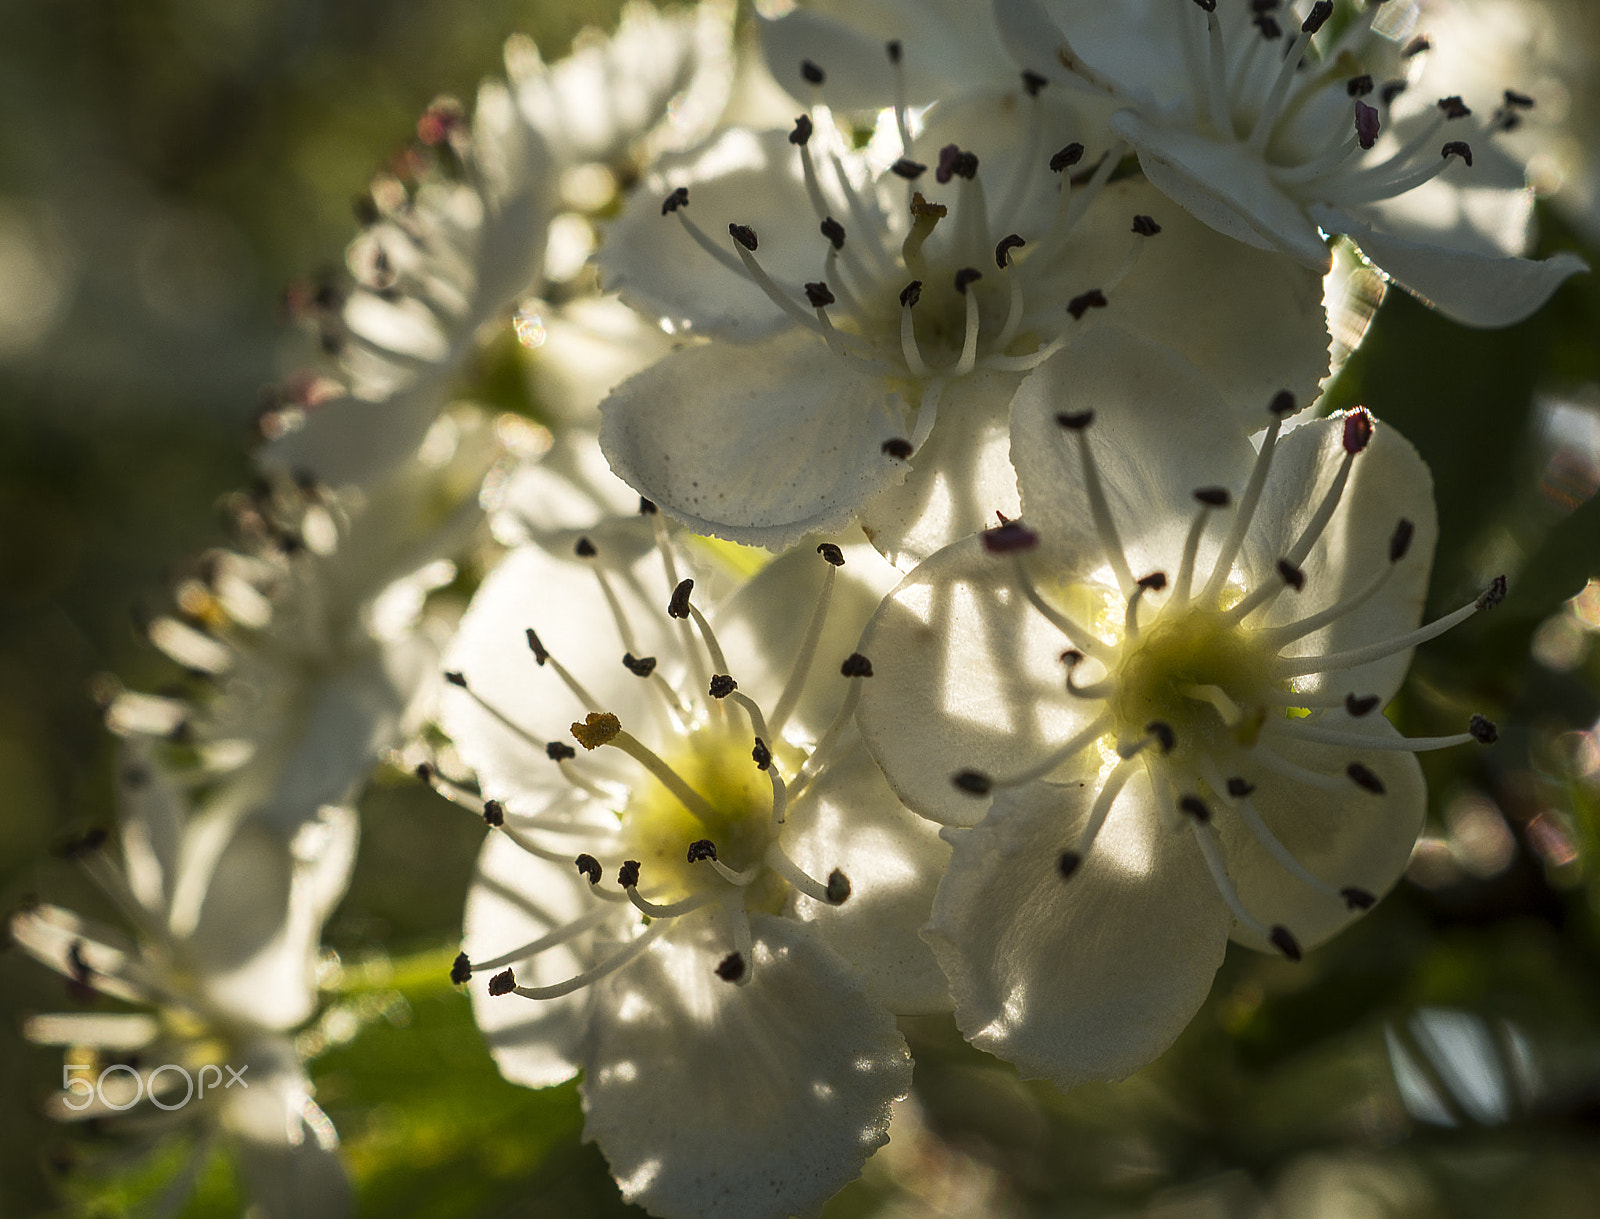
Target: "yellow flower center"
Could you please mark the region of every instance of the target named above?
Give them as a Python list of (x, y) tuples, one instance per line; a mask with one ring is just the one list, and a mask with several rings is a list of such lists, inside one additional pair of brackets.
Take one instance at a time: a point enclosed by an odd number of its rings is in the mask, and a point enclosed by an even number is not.
[[(679, 900), (722, 880), (708, 862), (689, 862), (690, 846), (707, 839), (716, 847), (716, 858), (730, 869), (741, 872), (759, 864), (777, 833), (771, 818), (772, 797), (770, 780), (752, 759), (750, 739), (714, 725), (697, 730), (684, 739), (680, 751), (663, 757), (670, 767), (711, 805), (713, 816), (703, 819), (652, 775), (635, 784), (621, 815), (628, 856), (641, 863), (641, 874), (653, 900), (664, 903)], [(750, 896), (752, 909), (776, 910), (788, 886), (770, 870), (754, 882)]]

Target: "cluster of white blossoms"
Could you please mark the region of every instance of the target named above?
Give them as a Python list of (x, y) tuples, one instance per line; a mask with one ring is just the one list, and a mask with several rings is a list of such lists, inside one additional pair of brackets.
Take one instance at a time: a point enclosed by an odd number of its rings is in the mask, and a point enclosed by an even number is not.
[[(422, 117), (418, 145), (373, 187), (347, 280), (296, 297), (324, 352), (261, 416), (260, 486), (231, 504), (238, 544), (204, 555), (148, 636), (186, 675), (174, 692), (115, 692), (107, 718), (127, 742), (119, 867), (93, 842), (75, 852), (129, 917), (134, 937), (40, 906), (13, 919), (13, 936), (75, 985), (142, 1008), (37, 1018), (35, 1040), (96, 1048), (98, 1064), (150, 1047), (185, 1064), (251, 1060), (273, 1104), (212, 1103), (203, 1130), (233, 1136), (268, 1214), (341, 1214), (349, 1204), (327, 1124), (286, 1035), (313, 1013), (312, 954), (354, 856), (353, 800), (378, 762), (399, 757), (486, 827), (453, 972), (504, 1076), (532, 1088), (580, 1077), (586, 1125), (627, 1197), (666, 1219), (771, 1219), (817, 1211), (884, 1141), (913, 1065), (896, 1017), (948, 1012), (971, 1043), (1061, 1087), (1124, 1077), (1161, 1055), (1201, 1006), (1229, 941), (1297, 961), (1393, 888), (1425, 816), (1420, 751), (1495, 742), (1482, 715), (1439, 737), (1403, 737), (1384, 715), (1417, 646), (1500, 601), (1504, 580), (1423, 624), (1436, 525), (1429, 470), (1403, 437), (1366, 412), (1321, 408), (1332, 339), (1330, 266), (1343, 247), (1467, 326), (1518, 323), (1584, 265), (1572, 254), (1530, 260), (1532, 191), (1504, 139), (1540, 102), (1522, 81), (1442, 94), (1427, 24), (1448, 5), (1316, 0), (996, 0), (991, 4), (855, 0), (754, 17), (738, 50), (732, 8), (628, 9), (619, 30), (550, 67), (521, 39), (471, 111), (441, 100)], [(473, 352), (511, 332), (521, 341), (542, 426), (451, 399)]]

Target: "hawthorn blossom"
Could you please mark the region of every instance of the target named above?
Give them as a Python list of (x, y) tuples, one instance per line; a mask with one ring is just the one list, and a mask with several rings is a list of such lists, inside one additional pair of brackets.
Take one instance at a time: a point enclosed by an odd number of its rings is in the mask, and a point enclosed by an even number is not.
[[(1268, 376), (1309, 398), (1328, 367), (1318, 277), (1277, 258), (1248, 254), (1185, 217), (1142, 182), (1116, 180), (1120, 158), (1080, 142), (1093, 127), (1031, 73), (1009, 91), (981, 93), (936, 108), (924, 122), (900, 104), (885, 137), (858, 151), (831, 116), (826, 67), (806, 61), (793, 68), (816, 101), (787, 131), (731, 130), (691, 156), (666, 160), (607, 233), (597, 257), (604, 286), (689, 340), (683, 347), (618, 387), (602, 405), (601, 445), (618, 476), (695, 531), (777, 550), (808, 533), (841, 529), (858, 519), (878, 549), (906, 564), (1016, 508), (1015, 482), (1005, 451), (1010, 398), (1028, 371), (1096, 324), (1102, 310), (1141, 332), (1161, 335), (1218, 372), (1241, 403), (1259, 398)], [(910, 41), (885, 47), (881, 74), (892, 81), (916, 51)]]
[(1451, 4), (1424, 3), (1421, 18), (1431, 46), (1423, 62), (1423, 83), (1448, 80), (1469, 102), (1479, 98), (1485, 107), (1510, 107), (1512, 97), (1536, 103), (1514, 107), (1502, 142), (1528, 163), (1530, 175), (1538, 188), (1591, 243), (1600, 239), (1600, 161), (1594, 153), (1600, 142), (1600, 80), (1592, 51), (1600, 40), (1600, 14), (1584, 0), (1453, 0)]
[(1477, 115), (1460, 96), (1420, 97), (1409, 79), (1429, 42), (1393, 36), (1408, 6), (1351, 5), (1347, 22), (1332, 25), (1333, 0), (1302, 6), (1223, 0), (1137, 0), (1116, 6), (1073, 4), (1058, 0), (995, 0), (1002, 34), (1018, 63), (1051, 79), (1076, 82), (1115, 101), (1111, 129), (1132, 146), (1149, 181), (1205, 223), (1245, 244), (1278, 251), (1321, 272), (1330, 266), (1324, 235), (1345, 235), (1400, 285), (1468, 326), (1504, 326), (1527, 317), (1585, 263), (1569, 252), (1538, 262), (1520, 257), (1528, 242), (1529, 199), (1519, 167), (1497, 153), (1490, 140), (1534, 101), (1512, 90), (1491, 115)]
[[(546, 66), (529, 38), (512, 37), (505, 48), (507, 80), (484, 83), (470, 117), (454, 99), (437, 100), (418, 121), (419, 145), (398, 158), (398, 171), (378, 175), (364, 204), (366, 227), (346, 252), (351, 288), (325, 284), (306, 305), (333, 367), (300, 374), (262, 416), (257, 465), (268, 472), (305, 473), (333, 486), (367, 482), (389, 472), (413, 454), (443, 409), (486, 324), (510, 322), (515, 302), (532, 296), (570, 297), (594, 239), (585, 215), (610, 207), (614, 194), (662, 152), (688, 146), (702, 137), (726, 101), (732, 73), (730, 4), (709, 3), (671, 16), (631, 3), (613, 36), (581, 35), (570, 57)], [(548, 304), (530, 304), (517, 317), (520, 338), (531, 328), (542, 340)]]
[(307, 475), (334, 487), (380, 480), (411, 458), (442, 411), (485, 322), (509, 315), (509, 304), (537, 282), (557, 201), (558, 171), (544, 135), (523, 122), (505, 85), (485, 83), (471, 124), (453, 101), (436, 102), (419, 123), (431, 157), (415, 156), (410, 182), (390, 172), (374, 179), (366, 204), (368, 225), (346, 251), (352, 286), (324, 285), (307, 305), (332, 367), (300, 373), (259, 418), (264, 443), (255, 453), (256, 465), (268, 473)]
[(1495, 737), (1494, 726), (1478, 715), (1457, 735), (1407, 739), (1380, 713), (1401, 682), (1412, 648), (1500, 599), (1503, 580), (1440, 620), (1418, 628), (1436, 530), (1429, 473), (1410, 445), (1362, 411), (1283, 429), (1294, 402), (1277, 395), (1255, 444), (1216, 424), (1222, 406), (1204, 378), (1177, 355), (1107, 331), (1093, 361), (1045, 365), (1018, 397), (1012, 431), (1025, 517), (945, 549), (916, 569), (885, 602), (862, 639), (878, 673), (857, 714), (864, 738), (907, 805), (944, 826), (955, 851), (925, 932), (950, 980), (958, 1025), (973, 1043), (1061, 1086), (1127, 1075), (1165, 1050), (1202, 1003), (1229, 938), (1295, 959), (1374, 903), (1399, 878), (1424, 817), (1424, 785), (1415, 752)]
[(289, 836), (308, 815), (351, 799), (383, 753), (420, 728), (434, 688), (439, 647), (421, 612), (428, 590), (449, 581), (455, 571), (448, 559), (480, 530), (479, 483), (500, 452), (491, 429), (470, 415), (439, 420), (431, 444), (384, 482), (365, 493), (280, 482), (235, 495), (229, 504), (240, 545), (209, 551), (176, 590), (176, 614), (157, 616), (146, 627), (150, 641), (189, 674), (187, 687), (166, 694), (120, 692), (109, 705), (107, 723), (119, 736), (170, 742), (169, 762), (180, 767), (187, 783), (209, 788), (209, 804), (264, 821)]
[[(132, 924), (132, 933), (42, 903), (13, 915), (9, 930), (17, 945), (67, 979), (81, 1010), (28, 1016), (23, 1031), (29, 1041), (66, 1047), (66, 1088), (51, 1101), (48, 1112), (59, 1120), (112, 1122), (128, 1138), (154, 1138), (186, 1132), (193, 1144), (159, 1203), (176, 1212), (219, 1144), (234, 1150), (256, 1205), (274, 1219), (345, 1215), (350, 1211), (350, 1189), (336, 1155), (337, 1133), (319, 1106), (288, 1034), (315, 1010), (314, 961), (322, 924), (344, 891), (354, 859), (358, 820), (348, 808), (327, 808), (305, 821), (289, 846), (266, 826), (191, 806), (177, 784), (144, 749), (129, 747), (119, 767), (119, 861), (109, 856), (103, 831), (86, 836), (71, 852)], [(104, 997), (123, 1005), (114, 1010), (82, 1010)]]
[(510, 554), (478, 592), (452, 648), (442, 722), (482, 787), (474, 794), (430, 770), (425, 777), (491, 825), (465, 913), (465, 949), (451, 976), (470, 985), (475, 1016), (505, 1077), (538, 1088), (581, 1074), (587, 1136), (599, 1143), (627, 1197), (664, 1216), (782, 1216), (813, 1211), (855, 1174), (886, 1133), (892, 1102), (909, 1089), (910, 1060), (891, 1013), (943, 1009), (943, 978), (918, 937), (947, 848), (895, 800), (854, 732), (850, 716), (872, 664), (849, 649), (892, 574), (868, 548), (825, 545), (781, 557), (707, 614), (659, 515), (598, 527), (560, 557), (530, 545)]

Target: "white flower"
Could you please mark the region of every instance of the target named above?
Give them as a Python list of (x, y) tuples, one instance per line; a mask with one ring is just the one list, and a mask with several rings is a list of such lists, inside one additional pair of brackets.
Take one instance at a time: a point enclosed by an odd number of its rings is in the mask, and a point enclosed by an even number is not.
[(1422, 22), (1432, 47), (1423, 61), (1422, 88), (1433, 80), (1448, 81), (1470, 101), (1505, 107), (1511, 95), (1537, 104), (1515, 108), (1516, 123), (1509, 127), (1503, 141), (1527, 162), (1536, 185), (1591, 242), (1600, 239), (1600, 77), (1592, 50), (1600, 41), (1600, 13), (1585, 0), (1455, 0), (1449, 4), (1429, 2), (1422, 5)]
[(1208, 225), (1251, 246), (1277, 250), (1320, 272), (1330, 267), (1324, 235), (1348, 234), (1368, 258), (1410, 291), (1468, 325), (1495, 326), (1520, 321), (1544, 303), (1560, 283), (1586, 265), (1571, 253), (1536, 262), (1518, 257), (1526, 247), (1529, 201), (1519, 168), (1497, 155), (1486, 137), (1506, 125), (1526, 99), (1505, 103), (1483, 129), (1459, 96), (1418, 98), (1407, 77), (1426, 40), (1403, 43), (1388, 33), (1406, 6), (1365, 5), (1314, 44), (1336, 7), (1328, 0), (1305, 7), (1249, 4), (1242, 0), (1136, 0), (1115, 6), (1070, 4), (1053, 0), (995, 0), (1002, 33), (1019, 62), (1054, 79), (1076, 79), (1119, 104), (1110, 124), (1136, 151), (1150, 181)]
[(459, 177), (434, 168), (412, 184), (384, 174), (373, 182), (371, 223), (346, 251), (354, 286), (348, 293), (326, 286), (315, 304), (323, 345), (337, 358), (331, 374), (302, 374), (259, 420), (264, 440), (254, 459), (263, 471), (304, 475), (333, 486), (377, 482), (412, 456), (449, 400), (449, 392), (485, 323), (508, 315), (511, 302), (537, 285), (558, 188), (557, 166), (542, 134), (522, 121), (504, 84), (485, 83), (470, 127), (453, 103), (437, 102), (421, 122)]
[[(597, 258), (605, 283), (641, 312), (711, 341), (690, 344), (620, 386), (602, 406), (601, 446), (619, 476), (696, 531), (773, 548), (860, 520), (875, 546), (906, 562), (1016, 510), (1014, 477), (1005, 456), (1010, 398), (1024, 375), (1108, 310), (1130, 327), (1166, 336), (1229, 379), (1241, 399), (1259, 399), (1264, 375), (1309, 399), (1328, 362), (1317, 276), (1268, 256), (1238, 257), (1237, 245), (1190, 221), (1142, 182), (1112, 182), (1119, 162), (1085, 154), (1082, 121), (1032, 77), (1014, 91), (973, 96), (935, 110), (924, 129), (902, 105), (890, 138), (855, 152), (820, 103), (785, 132), (730, 131), (695, 156), (667, 162), (608, 232)], [(826, 72), (809, 62), (794, 69), (811, 75), (819, 100), (829, 97)], [(886, 54), (881, 71), (892, 80), (897, 64)]]
[(781, 1216), (812, 1211), (849, 1179), (885, 1137), (891, 1103), (908, 1090), (910, 1061), (891, 1014), (945, 1007), (942, 976), (918, 937), (947, 848), (894, 798), (850, 725), (850, 712), (871, 665), (848, 651), (892, 572), (852, 579), (852, 572), (883, 561), (859, 545), (841, 574), (837, 547), (796, 552), (769, 565), (707, 621), (680, 570), (659, 515), (596, 530), (560, 559), (530, 545), (510, 555), (478, 592), (449, 655), (454, 672), (441, 721), (479, 777), (487, 804), (434, 775), (434, 783), (492, 824), (465, 914), (465, 949), (453, 977), (472, 982), (474, 1013), (505, 1076), (527, 1086), (547, 1086), (582, 1072), (587, 1135), (605, 1152), (626, 1196), (665, 1216)]
[(1403, 739), (1380, 711), (1401, 682), (1412, 647), (1498, 600), (1504, 582), (1444, 619), (1417, 630), (1436, 531), (1429, 474), (1408, 443), (1361, 412), (1281, 432), (1277, 416), (1255, 446), (1218, 422), (1222, 404), (1191, 365), (1161, 349), (1106, 331), (1092, 361), (1045, 365), (1018, 397), (1012, 441), (1028, 524), (1013, 523), (943, 550), (911, 574), (885, 603), (861, 642), (878, 669), (857, 716), (865, 739), (907, 805), (944, 824), (955, 849), (926, 933), (950, 979), (958, 1024), (975, 1044), (1061, 1085), (1124, 1076), (1162, 1053), (1202, 1003), (1229, 937), (1297, 959), (1396, 883), (1423, 819), (1425, 790), (1414, 752), (1494, 736), (1481, 716), (1460, 736)]
[(731, 4), (710, 3), (671, 17), (633, 3), (612, 38), (581, 36), (572, 55), (548, 67), (527, 38), (513, 37), (506, 46), (507, 82), (485, 82), (469, 122), (459, 104), (441, 99), (425, 113), (417, 126), (428, 154), (412, 153), (416, 181), (380, 174), (371, 187), (372, 221), (346, 252), (355, 287), (347, 294), (328, 287), (316, 309), (324, 345), (338, 357), (331, 375), (303, 375), (260, 421), (266, 442), (255, 455), (262, 470), (307, 474), (333, 486), (368, 482), (395, 468), (414, 452), (443, 408), (486, 323), (507, 321), (514, 301), (547, 292), (547, 273), (576, 274), (593, 238), (578, 214), (608, 207), (619, 182), (629, 180), (663, 150), (684, 147), (702, 136), (721, 109), (731, 80)]
[(212, 786), (208, 802), (273, 825), (286, 835), (323, 805), (346, 803), (383, 754), (419, 727), (434, 683), (439, 648), (419, 616), (427, 590), (449, 580), (454, 570), (443, 557), (457, 552), (482, 524), (477, 488), (498, 451), (491, 429), (469, 415), (438, 420), (431, 445), (366, 494), (278, 484), (235, 496), (230, 506), (242, 546), (206, 553), (196, 576), (176, 588), (177, 615), (157, 617), (148, 628), (150, 640), (192, 676), (193, 692), (183, 697), (123, 692), (107, 712), (110, 727), (123, 736), (172, 740), (184, 752), (187, 781)]
[(570, 55), (550, 67), (544, 64), (533, 41), (523, 36), (512, 36), (505, 48), (507, 75), (522, 122), (544, 134), (562, 167), (598, 165), (619, 176), (631, 176), (662, 152), (681, 150), (701, 140), (721, 113), (733, 79), (731, 28), (734, 5), (728, 0), (711, 0), (669, 14), (637, 0), (626, 5), (616, 31), (607, 37), (592, 29), (580, 34)]
[(129, 748), (120, 767), (120, 868), (104, 851), (103, 834), (84, 840), (74, 854), (132, 923), (133, 935), (47, 904), (31, 907), (11, 919), (10, 934), (24, 950), (68, 979), (79, 996), (104, 996), (148, 1010), (82, 1011), (28, 1017), (23, 1033), (37, 1043), (67, 1047), (67, 1086), (49, 1108), (59, 1120), (126, 1119), (130, 1133), (162, 1134), (187, 1126), (199, 1136), (165, 1196), (176, 1210), (222, 1136), (239, 1156), (255, 1200), (272, 1219), (344, 1215), (350, 1209), (350, 1190), (336, 1156), (337, 1135), (318, 1105), (287, 1033), (308, 1018), (316, 1005), (313, 966), (322, 923), (343, 893), (354, 858), (358, 820), (349, 808), (329, 808), (305, 823), (289, 847), (267, 827), (212, 811), (192, 812), (173, 781), (141, 749)]

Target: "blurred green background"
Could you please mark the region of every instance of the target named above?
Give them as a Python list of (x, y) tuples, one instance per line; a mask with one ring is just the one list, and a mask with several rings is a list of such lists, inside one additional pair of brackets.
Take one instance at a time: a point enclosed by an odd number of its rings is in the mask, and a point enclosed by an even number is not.
[[(830, 1207), (830, 1215), (1583, 1216), (1600, 1211), (1600, 588), (1570, 604), (1600, 560), (1600, 281), (1572, 281), (1533, 321), (1499, 334), (1464, 331), (1394, 291), (1331, 395), (1335, 406), (1363, 403), (1415, 441), (1434, 469), (1442, 525), (1434, 608), (1454, 607), (1500, 569), (1513, 576), (1508, 603), (1423, 649), (1394, 715), (1405, 730), (1429, 734), (1481, 709), (1502, 725), (1498, 747), (1429, 755), (1430, 826), (1407, 881), (1366, 920), (1301, 965), (1233, 952), (1207, 1005), (1173, 1052), (1129, 1082), (1061, 1095), (964, 1046), (947, 1019), (906, 1022), (918, 1060), (915, 1104), (894, 1144)], [(103, 673), (155, 690), (172, 676), (132, 626), (191, 554), (222, 539), (217, 500), (250, 477), (245, 453), (262, 387), (287, 370), (277, 301), (284, 284), (339, 265), (366, 179), (413, 136), (416, 114), (440, 92), (469, 99), (511, 31), (528, 31), (553, 60), (585, 22), (614, 22), (617, 3), (536, 0), (50, 0), (0, 13), (0, 831), (0, 899), (9, 909), (35, 894), (93, 913), (99, 898), (50, 845), (110, 816), (109, 746), (93, 696)], [(319, 1098), (337, 1123), (366, 1215), (601, 1215), (625, 1211), (595, 1149), (582, 1144), (575, 1087), (533, 1093), (500, 1082), (446, 973), (479, 829), (415, 786), (390, 778), (368, 793), (358, 876), (327, 931), (329, 1008), (308, 1037)], [(121, 1166), (113, 1134), (53, 1128), (37, 1108), (59, 1076), (59, 1055), (21, 1043), (18, 1014), (62, 1005), (63, 984), (13, 950), (0, 953), (0, 1215), (135, 1213), (180, 1153)], [(188, 1213), (230, 1215), (241, 1205), (228, 1163), (215, 1161)], [(498, 388), (519, 381), (473, 369), (463, 393), (514, 410)], [(1541, 237), (1547, 249), (1579, 244), (1552, 214)], [(1412, 1065), (1407, 1091), (1396, 1082), (1395, 1060)]]

